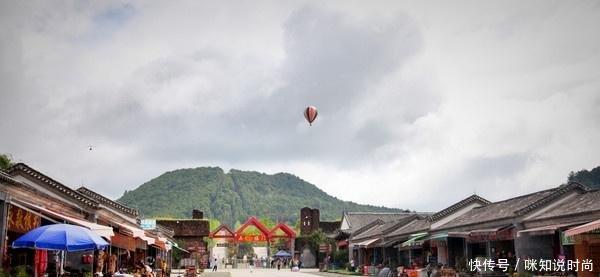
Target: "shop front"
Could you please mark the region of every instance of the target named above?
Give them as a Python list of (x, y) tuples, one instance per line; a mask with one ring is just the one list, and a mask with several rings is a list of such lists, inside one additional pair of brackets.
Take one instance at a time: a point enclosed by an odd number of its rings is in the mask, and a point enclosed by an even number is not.
[(513, 256), (515, 252), (515, 245), (514, 241), (516, 230), (511, 226), (487, 229), (482, 229), (470, 231), (467, 240), (468, 259), (481, 258), (499, 258), (505, 256)]
[(574, 239), (574, 255), (576, 260), (580, 261), (591, 261), (593, 265), (590, 271), (579, 268), (578, 276), (588, 277), (597, 276), (600, 271), (600, 248), (600, 219), (592, 222), (571, 228), (565, 231), (565, 236), (570, 237)]
[(428, 233), (417, 233), (409, 236), (409, 239), (397, 245), (398, 251), (398, 257), (399, 265), (401, 266), (413, 268), (422, 268), (426, 264), (427, 254), (429, 250), (430, 245), (425, 239)]
[(40, 226), (54, 223), (47, 220), (42, 221), (42, 217), (32, 212), (10, 204), (8, 204), (7, 207), (6, 227), (6, 232), (4, 244), (6, 247), (3, 264), (5, 272), (15, 272), (19, 270), (27, 269), (28, 273), (33, 273), (33, 267), (36, 255), (44, 255), (31, 249), (13, 249), (10, 245), (17, 239), (28, 232)]
[[(79, 220), (39, 207), (22, 203), (18, 204), (16, 200), (12, 203), (7, 205), (7, 212), (6, 223), (7, 229), (4, 244), (6, 246), (5, 259), (3, 263), (4, 272), (11, 272), (14, 274), (25, 271), (32, 276), (40, 276), (46, 273), (55, 274), (59, 267), (57, 263), (60, 259), (62, 255), (64, 257), (63, 270), (72, 274), (80, 274), (84, 272), (92, 272), (93, 268), (93, 260), (96, 253), (90, 251), (63, 253), (55, 251), (37, 250), (22, 248), (13, 249), (11, 246), (13, 242), (28, 232), (38, 227), (48, 225), (59, 223), (63, 223), (72, 224)], [(94, 227), (97, 224), (89, 223), (81, 224), (73, 224), (97, 229), (106, 234), (106, 226)]]

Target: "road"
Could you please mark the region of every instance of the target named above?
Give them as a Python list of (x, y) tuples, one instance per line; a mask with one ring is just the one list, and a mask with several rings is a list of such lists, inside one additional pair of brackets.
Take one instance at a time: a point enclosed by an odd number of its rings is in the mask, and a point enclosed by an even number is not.
[(205, 273), (200, 277), (315, 277), (315, 275), (310, 274), (318, 271), (315, 269), (304, 269), (300, 272), (292, 272), (288, 269), (279, 271), (275, 269), (256, 269), (251, 273), (249, 269), (226, 269), (216, 273), (210, 272)]

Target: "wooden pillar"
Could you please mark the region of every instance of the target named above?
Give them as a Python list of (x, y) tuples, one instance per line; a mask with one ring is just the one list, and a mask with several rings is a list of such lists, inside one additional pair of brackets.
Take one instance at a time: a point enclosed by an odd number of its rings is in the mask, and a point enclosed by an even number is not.
[(292, 236), (291, 241), (290, 249), (291, 253), (292, 257), (291, 256), (292, 261), (294, 260), (295, 256), (295, 238), (293, 237)]
[(362, 266), (364, 263), (363, 252), (362, 254), (361, 248), (357, 248), (358, 259), (358, 263), (357, 267), (360, 266)]
[(267, 265), (265, 266), (266, 268), (270, 267), (271, 252), (270, 250), (271, 242), (271, 238), (267, 238), (267, 255), (266, 260)]
[(232, 267), (232, 268), (236, 268), (238, 267), (237, 256), (239, 253), (239, 245), (237, 241), (237, 240), (234, 239), (234, 246), (235, 250), (234, 261)]
[(8, 205), (6, 202), (7, 195), (0, 191), (0, 220), (1, 218), (0, 225), (0, 268), (4, 267), (3, 266), (4, 256), (6, 251), (7, 245), (7, 239), (8, 209)]

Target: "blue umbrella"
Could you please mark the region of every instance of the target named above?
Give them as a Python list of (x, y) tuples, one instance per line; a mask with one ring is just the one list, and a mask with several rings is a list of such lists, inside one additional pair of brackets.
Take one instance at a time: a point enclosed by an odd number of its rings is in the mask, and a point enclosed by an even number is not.
[(291, 254), (283, 250), (281, 250), (277, 252), (274, 256), (275, 257), (291, 257)]
[(104, 249), (108, 244), (103, 238), (96, 234), (92, 233), (89, 229), (75, 225), (63, 224), (53, 224), (39, 227), (28, 232), (13, 242), (12, 247), (15, 248), (29, 248), (51, 250), (61, 250), (69, 252), (91, 250)]

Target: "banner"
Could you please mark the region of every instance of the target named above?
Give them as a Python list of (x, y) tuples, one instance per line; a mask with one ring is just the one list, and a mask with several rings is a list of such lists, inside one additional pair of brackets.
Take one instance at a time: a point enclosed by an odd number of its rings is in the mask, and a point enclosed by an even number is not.
[(8, 214), (8, 230), (13, 232), (20, 233), (26, 233), (31, 230), (41, 226), (41, 217), (38, 216), (32, 213), (18, 207), (11, 205), (10, 204)]

